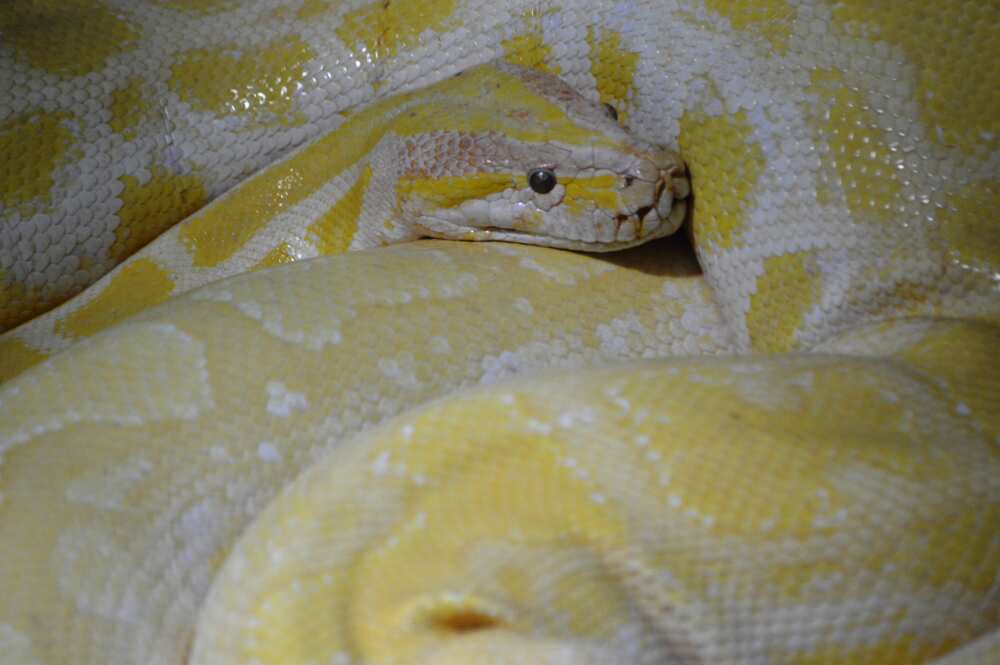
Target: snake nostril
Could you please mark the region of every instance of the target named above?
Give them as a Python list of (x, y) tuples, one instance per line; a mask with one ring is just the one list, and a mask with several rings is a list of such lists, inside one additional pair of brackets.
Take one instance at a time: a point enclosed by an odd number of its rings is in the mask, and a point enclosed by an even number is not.
[(626, 188), (630, 187), (633, 183), (635, 179), (635, 177), (630, 175), (626, 175), (624, 178), (624, 185)]
[(636, 215), (639, 220), (643, 220), (646, 215), (653, 209), (653, 206), (642, 206), (636, 210)]

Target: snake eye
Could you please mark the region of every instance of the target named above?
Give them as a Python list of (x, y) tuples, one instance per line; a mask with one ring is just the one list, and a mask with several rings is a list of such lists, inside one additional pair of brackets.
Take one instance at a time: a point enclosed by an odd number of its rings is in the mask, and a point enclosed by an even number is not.
[(536, 169), (529, 174), (528, 182), (532, 190), (540, 194), (546, 194), (553, 190), (557, 182), (555, 172), (550, 169)]
[(617, 122), (618, 120), (618, 113), (614, 106), (608, 103), (604, 103), (603, 106), (606, 112), (609, 117)]

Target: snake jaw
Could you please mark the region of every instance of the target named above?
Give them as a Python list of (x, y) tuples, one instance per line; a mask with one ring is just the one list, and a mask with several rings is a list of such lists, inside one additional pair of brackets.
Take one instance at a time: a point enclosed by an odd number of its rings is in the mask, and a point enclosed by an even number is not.
[[(496, 241), (543, 246), (555, 248), (589, 252), (608, 252), (626, 249), (663, 237), (675, 231), (679, 224), (662, 224), (659, 219), (655, 225), (646, 225), (643, 230), (647, 233), (640, 235), (637, 230), (633, 216), (615, 228), (615, 240), (605, 241), (593, 241), (548, 235), (527, 230), (492, 226), (475, 226), (463, 223), (458, 223), (438, 217), (425, 216), (417, 226), (424, 237), (473, 241)], [(625, 224), (632, 224), (632, 232), (627, 234)], [(682, 220), (684, 215), (682, 211), (677, 217)]]
[(675, 153), (664, 151), (645, 154), (624, 171), (615, 194), (619, 212), (594, 206), (587, 212), (573, 216), (566, 212), (565, 192), (561, 184), (549, 194), (540, 196), (523, 192), (507, 192), (488, 199), (470, 200), (456, 207), (423, 212), (416, 226), (427, 237), (473, 241), (504, 241), (591, 252), (605, 252), (625, 249), (674, 233), (684, 221), (690, 187), (684, 166)]

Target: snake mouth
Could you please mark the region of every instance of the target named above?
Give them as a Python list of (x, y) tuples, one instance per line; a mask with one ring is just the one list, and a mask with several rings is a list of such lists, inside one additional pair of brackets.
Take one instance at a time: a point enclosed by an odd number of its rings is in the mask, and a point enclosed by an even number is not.
[[(603, 240), (587, 240), (522, 229), (517, 229), (492, 225), (476, 226), (434, 217), (434, 225), (421, 224), (420, 229), (424, 237), (473, 241), (500, 241), (598, 253), (627, 249), (674, 233), (680, 226), (686, 216), (687, 204), (685, 200), (663, 195), (652, 205), (642, 206), (630, 214), (621, 213), (614, 217), (614, 237)], [(633, 228), (626, 232), (623, 227), (630, 222)], [(647, 220), (652, 213), (655, 219), (655, 224)], [(665, 185), (661, 191), (670, 191)]]
[[(560, 237), (528, 231), (491, 226), (485, 227), (456, 227), (457, 234), (431, 233), (431, 237), (448, 238), (453, 239), (457, 237), (474, 241), (495, 241), (544, 246), (555, 248), (598, 253), (616, 251), (633, 247), (670, 234), (675, 230), (673, 225), (664, 223), (644, 235), (638, 235), (629, 239), (604, 241), (593, 241)], [(628, 217), (634, 220), (634, 215)]]
[[(674, 233), (682, 224), (687, 214), (689, 185), (683, 164), (673, 164), (660, 170), (650, 196), (633, 210), (612, 213), (582, 238), (578, 228), (564, 224), (556, 224), (547, 229), (541, 224), (537, 230), (521, 227), (471, 223), (459, 216), (428, 215), (416, 226), (424, 237), (473, 241), (500, 241), (590, 252), (607, 252), (630, 248)], [(654, 184), (650, 178), (647, 184)]]

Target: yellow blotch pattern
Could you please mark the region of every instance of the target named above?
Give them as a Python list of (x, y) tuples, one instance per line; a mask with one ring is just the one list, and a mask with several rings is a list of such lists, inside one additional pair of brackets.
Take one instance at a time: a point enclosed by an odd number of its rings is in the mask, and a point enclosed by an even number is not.
[[(626, 523), (613, 505), (593, 502), (590, 491), (560, 459), (565, 442), (510, 430), (503, 447), (492, 445), (490, 427), (472, 428), (462, 435), (436, 427), (437, 414), (414, 418), (412, 440), (398, 429), (386, 434), (385, 457), (411, 477), (423, 477), (438, 491), (424, 492), (405, 479), (392, 485), (393, 498), (385, 498), (386, 483), (377, 483), (380, 502), (377, 516), (355, 502), (346, 506), (339, 495), (346, 489), (360, 492), (362, 479), (372, 483), (366, 471), (345, 482), (317, 483), (318, 474), (311, 472), (300, 491), (282, 494), (269, 509), (269, 519), (256, 521), (250, 539), (287, 542), (284, 525), (301, 520), (304, 525), (295, 542), (315, 546), (329, 538), (329, 530), (309, 528), (322, 522), (354, 534), (373, 533), (385, 523), (411, 524), (412, 528), (394, 529), (366, 550), (353, 556), (338, 547), (329, 569), (303, 570), (283, 561), (267, 570), (265, 591), (250, 598), (270, 601), (248, 603), (242, 609), (256, 624), (240, 655), (250, 661), (303, 665), (320, 659), (351, 644), (372, 663), (394, 658), (413, 663), (451, 634), (496, 626), (523, 633), (539, 628), (536, 612), (505, 612), (496, 606), (497, 591), (430, 594), (431, 589), (460, 589), (468, 566), (476, 565), (476, 549), (496, 543), (495, 533), (509, 533), (512, 569), (530, 570), (551, 565), (555, 551), (575, 563), (545, 595), (546, 605), (569, 627), (597, 639), (612, 639), (617, 618), (627, 615), (630, 603), (605, 562), (594, 556), (590, 545), (599, 550), (621, 548), (628, 540)], [(472, 399), (464, 406), (472, 421), (492, 422), (493, 403), (487, 398)], [(535, 607), (539, 601), (536, 585), (520, 585), (521, 598), (503, 598), (503, 607)], [(249, 570), (265, 565), (266, 548), (240, 547)], [(426, 535), (448, 523), (464, 525), (452, 538), (433, 540)], [(288, 609), (308, 605), (310, 617), (327, 617), (321, 630)], [(483, 505), (504, 506), (487, 521), (476, 517)], [(435, 436), (468, 444), (463, 447), (429, 445)], [(607, 621), (591, 621), (594, 602), (613, 618)], [(351, 595), (350, 619), (344, 616), (343, 597)], [(362, 464), (365, 451), (356, 449), (351, 461)], [(301, 594), (291, 595), (293, 581), (301, 583)], [(413, 561), (422, 561), (420, 575), (413, 575)], [(453, 478), (455, 468), (464, 470), (458, 479)], [(421, 516), (431, 516), (427, 524), (420, 524)]]
[(967, 186), (952, 194), (938, 217), (941, 233), (955, 260), (972, 268), (1000, 274), (1000, 224), (996, 223), (996, 215), (1000, 207), (1000, 184), (996, 181), (983, 181)]
[(901, 185), (896, 165), (903, 159), (891, 150), (886, 132), (877, 125), (875, 110), (870, 107), (863, 94), (845, 84), (839, 72), (828, 70), (814, 70), (812, 74), (811, 92), (826, 99), (823, 116), (815, 119), (817, 132), (828, 145), (830, 149), (821, 156), (824, 171), (837, 173), (837, 182), (829, 183), (822, 175), (818, 185), (817, 199), (821, 204), (835, 201), (835, 191), (842, 191), (855, 222), (873, 218), (882, 222), (891, 222), (898, 219), (896, 211), (901, 195)]
[(590, 26), (587, 33), (587, 42), (590, 48), (591, 72), (596, 81), (600, 102), (612, 105), (618, 110), (620, 122), (625, 123), (627, 118), (625, 106), (634, 86), (634, 77), (639, 60), (639, 54), (624, 48), (620, 32), (604, 28), (599, 37), (595, 28)]
[(305, 0), (295, 14), (300, 19), (311, 19), (330, 9), (332, 4), (331, 0)]
[(773, 256), (763, 261), (763, 274), (758, 277), (755, 291), (750, 298), (750, 309), (746, 316), (746, 324), (753, 351), (780, 352), (794, 350), (797, 346), (796, 333), (803, 324), (805, 315), (816, 303), (821, 292), (821, 275), (811, 261), (812, 252), (800, 252)]
[(191, 175), (175, 175), (167, 173), (162, 167), (154, 166), (151, 170), (153, 175), (147, 183), (142, 184), (133, 176), (125, 175), (120, 178), (125, 187), (119, 196), (123, 204), (118, 213), (119, 225), (114, 229), (115, 239), (110, 250), (111, 256), (118, 262), (124, 260), (178, 222), (202, 207), (209, 198), (200, 179)]
[(517, 187), (514, 175), (502, 173), (477, 173), (460, 176), (449, 176), (437, 178), (420, 178), (402, 177), (396, 186), (397, 200), (401, 202), (405, 198), (418, 198), (426, 202), (424, 209), (429, 210), (440, 208), (453, 208), (472, 198), (482, 198)]
[(264, 172), (239, 186), (237, 195), (228, 195), (211, 206), (184, 221), (178, 232), (178, 238), (192, 255), (194, 267), (214, 267), (232, 256), (279, 213), (300, 202), (343, 168), (337, 161), (335, 153), (326, 155), (311, 149), (300, 153), (287, 162)]
[(335, 204), (307, 228), (308, 235), (317, 246), (319, 253), (323, 255), (338, 254), (347, 250), (356, 233), (366, 190), (372, 175), (371, 165), (365, 165), (355, 182)]
[(909, 63), (918, 69), (914, 99), (920, 107), (929, 140), (956, 147), (967, 153), (1000, 149), (1000, 34), (997, 28), (997, 2), (918, 0), (908, 0), (903, 11), (893, 3), (874, 3), (869, 0), (846, 0), (833, 4), (832, 17), (849, 34), (870, 39), (871, 35), (900, 49)]
[(623, 208), (623, 203), (616, 188), (618, 181), (617, 177), (612, 175), (606, 175), (589, 178), (582, 178), (564, 179), (565, 193), (562, 205), (566, 206), (570, 212), (577, 214), (596, 208), (616, 212)]
[(149, 110), (143, 89), (143, 81), (141, 77), (133, 77), (124, 88), (118, 89), (112, 94), (111, 105), (112, 118), (109, 123), (112, 129), (116, 132), (123, 135), (129, 141), (136, 137), (135, 127), (144, 119)]
[[(292, 125), (301, 122), (301, 118), (292, 112), (294, 93), (306, 76), (303, 65), (316, 56), (305, 41), (292, 35), (255, 50), (239, 44), (230, 44), (211, 49), (195, 49), (182, 53), (171, 69), (170, 86), (182, 99), (196, 109), (214, 113), (221, 116), (233, 113), (255, 113), (266, 111), (273, 113), (281, 123)], [(216, 72), (214, 76), (203, 76), (206, 70)], [(219, 80), (227, 80), (228, 86), (219, 86)]]
[[(469, 449), (483, 452), (478, 460), (458, 455), (437, 455), (419, 440), (409, 446), (398, 436), (390, 456), (413, 473), (429, 478), (443, 490), (410, 499), (407, 513), (433, 516), (431, 525), (396, 532), (397, 539), (365, 556), (354, 569), (363, 591), (358, 594), (358, 642), (374, 662), (387, 662), (395, 654), (417, 654), (452, 630), (460, 632), (463, 617), (478, 617), (478, 624), (503, 626), (527, 634), (537, 614), (499, 612), (491, 606), (498, 595), (505, 606), (513, 600), (498, 593), (452, 598), (427, 599), (427, 589), (455, 589), (468, 566), (473, 566), (476, 548), (496, 540), (496, 533), (511, 534), (509, 543), (523, 545), (526, 552), (516, 558), (516, 565), (525, 569), (549, 565), (560, 553), (577, 561), (575, 569), (553, 578), (547, 605), (571, 629), (595, 639), (612, 639), (617, 622), (593, 621), (592, 604), (577, 602), (583, 596), (600, 607), (605, 615), (617, 618), (628, 612), (629, 602), (621, 587), (588, 545), (598, 544), (595, 549), (620, 547), (628, 538), (628, 529), (616, 506), (592, 501), (592, 492), (559, 457), (565, 450), (561, 442), (511, 431), (507, 433), (508, 448), (501, 450), (489, 445), (487, 436), (469, 436)], [(443, 527), (453, 519), (464, 525), (443, 545), (427, 538), (428, 529)], [(434, 482), (447, 477), (449, 461), (466, 469), (490, 469), (489, 475), (469, 472), (453, 482)], [(475, 518), (475, 506), (504, 506), (487, 520)], [(487, 406), (469, 403), (470, 414), (479, 413), (488, 423)], [(529, 590), (524, 607), (538, 606), (537, 590)], [(409, 598), (424, 600), (409, 612), (399, 612)], [(424, 562), (420, 575), (413, 575), (412, 561)], [(420, 432), (423, 419), (416, 418), (413, 430)], [(413, 630), (424, 624), (430, 631)]]
[(502, 41), (506, 62), (558, 75), (562, 69), (553, 62), (552, 47), (545, 42), (541, 19), (544, 14), (556, 11), (554, 7), (545, 10), (534, 8), (530, 9), (521, 16), (525, 28), (521, 33)]
[(53, 172), (67, 160), (67, 152), (75, 138), (63, 122), (72, 116), (64, 112), (54, 113), (37, 112), (32, 114), (20, 116), (0, 124), (0, 202), (4, 207), (17, 208), (27, 215), (35, 211), (25, 204), (32, 199), (44, 198), (47, 203), (53, 181)]
[[(872, 358), (794, 357), (773, 361), (682, 361), (591, 373), (580, 381), (554, 380), (471, 394), (416, 410), (323, 459), (285, 489), (245, 532), (219, 576), (200, 625), (203, 654), (222, 643), (233, 659), (290, 665), (322, 661), (340, 650), (358, 660), (416, 662), (426, 653), (449, 654), (438, 662), (475, 663), (476, 645), (546, 645), (537, 635), (559, 635), (564, 641), (614, 638), (636, 608), (635, 598), (655, 599), (658, 625), (725, 627), (725, 618), (749, 604), (780, 618), (795, 604), (814, 621), (837, 614), (822, 607), (879, 598), (878, 590), (860, 597), (858, 584), (889, 579), (890, 595), (968, 592), (975, 599), (987, 597), (994, 582), (994, 506), (967, 483), (975, 460), (994, 465), (988, 444), (957, 436), (947, 455), (936, 454), (950, 422), (932, 416), (929, 429), (912, 428), (915, 414), (936, 402), (885, 401), (885, 392), (924, 397), (940, 387), (935, 377)], [(835, 636), (804, 648), (775, 639), (774, 658), (791, 662), (924, 662), (968, 635), (953, 627), (928, 636), (901, 629), (868, 641)], [(868, 620), (893, 625), (896, 616), (867, 611), (839, 616), (851, 629)], [(635, 420), (635, 413), (661, 413), (664, 405), (686, 417), (675, 421)], [(990, 352), (979, 346), (964, 359), (982, 365)], [(228, 641), (232, 615), (241, 617), (238, 637)], [(646, 438), (642, 447), (629, 444), (621, 431)], [(559, 421), (586, 412), (586, 424)], [(764, 481), (747, 472), (748, 468), (768, 469)], [(718, 478), (732, 478), (725, 492), (716, 491)], [(622, 594), (623, 579), (633, 594), (631, 603)], [(294, 551), (280, 548), (294, 539)]]
[[(925, 394), (940, 387), (930, 375), (909, 376), (890, 365), (869, 365), (868, 358), (850, 362), (812, 359), (794, 369), (752, 370), (735, 379), (728, 370), (702, 366), (688, 374), (678, 373), (671, 379), (698, 392), (696, 403), (718, 403), (720, 409), (677, 428), (676, 437), (664, 431), (649, 445), (662, 456), (663, 463), (652, 466), (651, 481), (659, 470), (669, 469), (672, 479), (655, 505), (665, 505), (671, 492), (695, 515), (713, 516), (711, 531), (717, 537), (736, 543), (776, 543), (790, 538), (804, 543), (820, 535), (869, 528), (872, 518), (865, 483), (843, 482), (859, 471), (878, 477), (905, 479), (915, 487), (940, 488), (949, 484), (961, 485), (968, 462), (932, 455), (939, 434), (912, 429), (914, 408), (904, 399), (889, 402), (885, 396), (902, 390)], [(882, 510), (876, 521), (878, 528), (898, 534), (888, 541), (867, 543), (865, 557), (848, 568), (855, 574), (878, 577), (890, 565), (896, 578), (917, 580), (929, 589), (957, 585), (973, 593), (989, 594), (996, 571), (984, 563), (995, 548), (992, 531), (980, 527), (1000, 519), (997, 507), (985, 505), (973, 512), (922, 511), (919, 519), (902, 503), (896, 510)], [(843, 577), (844, 563), (838, 556), (805, 547), (800, 556), (774, 559), (753, 574), (753, 589), (765, 588), (788, 603), (816, 599), (816, 582), (826, 578), (833, 583), (821, 596), (833, 605), (856, 594), (854, 583)], [(702, 488), (690, 478), (739, 476), (746, 459), (752, 459), (769, 469), (766, 492), (749, 492), (737, 482), (727, 493)], [(698, 597), (710, 598), (716, 581), (697, 568), (673, 570)], [(694, 454), (683, 438), (693, 431), (712, 431)], [(983, 361), (982, 348), (965, 356)], [(977, 534), (975, 538), (957, 539), (955, 533)], [(938, 528), (942, 520), (954, 525), (952, 529)], [(915, 518), (934, 528), (917, 528)], [(770, 397), (763, 403), (754, 398), (754, 393)], [(676, 563), (667, 557), (662, 564), (673, 568)], [(660, 483), (650, 482), (652, 496)], [(847, 657), (842, 662), (863, 662)], [(937, 563), (928, 567), (931, 555)]]
[(765, 159), (760, 145), (752, 139), (752, 129), (743, 110), (736, 114), (713, 117), (698, 113), (685, 112), (680, 121), (679, 144), (690, 171), (693, 189), (698, 193), (694, 198), (694, 231), (696, 243), (700, 245), (707, 243), (719, 249), (731, 249), (741, 235), (745, 215), (748, 210), (761, 173), (765, 167)]
[[(436, 130), (457, 130), (473, 133), (498, 131), (513, 139), (530, 142), (558, 141), (578, 145), (590, 145), (621, 149), (621, 145), (610, 139), (603, 132), (586, 129), (572, 120), (561, 107), (534, 92), (518, 78), (490, 67), (481, 67), (441, 82), (449, 97), (458, 99), (462, 106), (457, 109), (445, 102), (434, 102), (437, 85), (417, 94), (427, 96), (429, 100), (393, 121), (393, 132), (405, 136), (420, 134)], [(476, 103), (488, 95), (490, 102), (486, 107)], [(466, 103), (466, 98), (474, 103)]]
[(13, 49), (16, 58), (28, 65), (62, 76), (78, 76), (100, 70), (108, 58), (127, 51), (137, 43), (139, 33), (117, 11), (113, 11), (96, 0), (34, 0), (30, 2), (0, 2), (0, 33), (5, 44)]
[(350, 118), (337, 130), (328, 134), (282, 161), (239, 185), (212, 205), (184, 221), (178, 232), (179, 239), (191, 253), (194, 267), (212, 267), (229, 258), (277, 215), (305, 199), (369, 152), (386, 130), (386, 126), (377, 122), (387, 111), (404, 102), (405, 96), (390, 98)]
[(71, 338), (87, 337), (142, 310), (165, 300), (173, 290), (174, 283), (168, 273), (150, 259), (142, 258), (123, 265), (121, 269), (92, 301), (68, 315), (56, 324), (56, 332)]
[(257, 263), (253, 266), (252, 270), (262, 269), (296, 261), (296, 257), (291, 247), (288, 243), (281, 243), (269, 252)]
[(784, 0), (705, 0), (705, 5), (709, 10), (728, 18), (734, 30), (752, 32), (765, 38), (776, 53), (785, 54), (796, 11)]
[[(443, 82), (449, 94), (461, 102), (460, 110), (446, 101), (438, 101), (439, 87), (433, 86), (416, 93), (391, 97), (349, 117), (341, 126), (288, 158), (240, 185), (213, 205), (184, 221), (178, 232), (180, 240), (192, 254), (194, 267), (214, 267), (233, 255), (277, 214), (300, 202), (369, 153), (389, 129), (397, 136), (410, 137), (441, 130), (470, 132), (501, 131), (510, 138), (525, 141), (560, 141), (571, 144), (619, 147), (602, 133), (589, 130), (575, 123), (558, 106), (534, 93), (515, 77), (485, 67), (471, 70), (460, 77), (453, 77)], [(487, 86), (494, 102), (488, 109), (467, 104), (466, 99), (481, 99)], [(410, 109), (393, 116), (401, 105)], [(462, 177), (463, 182), (472, 178), (471, 174)], [(421, 102), (425, 94), (430, 101)]]
[[(852, 363), (835, 362), (795, 373), (772, 373), (765, 383), (775, 401), (762, 409), (749, 398), (753, 385), (725, 396), (726, 387), (714, 402), (731, 404), (714, 415), (719, 421), (737, 413), (743, 436), (711, 444), (718, 456), (714, 464), (718, 472), (744, 455), (778, 461), (768, 481), (768, 497), (758, 496), (741, 501), (736, 511), (732, 495), (691, 490), (684, 500), (700, 514), (715, 515), (714, 533), (767, 543), (778, 533), (804, 542), (816, 534), (838, 532), (844, 522), (864, 523), (868, 510), (859, 488), (842, 482), (856, 468), (893, 478), (904, 478), (920, 487), (963, 482), (963, 463), (954, 459), (935, 459), (927, 454), (936, 444), (935, 434), (911, 430), (914, 409), (903, 400), (889, 401), (884, 396), (901, 390), (934, 391), (941, 387), (930, 375), (912, 378), (913, 384), (901, 384), (893, 370), (866, 366), (862, 360)], [(907, 529), (914, 517), (907, 510), (887, 511), (879, 518), (880, 528), (895, 530), (899, 535), (891, 541), (870, 545), (863, 565), (856, 566), (855, 573), (881, 574), (884, 565), (892, 563), (895, 575), (912, 578), (939, 589), (955, 583), (974, 593), (987, 594), (994, 584), (995, 570), (983, 564), (985, 553), (994, 549), (992, 533), (975, 525), (1000, 520), (999, 507), (983, 504), (978, 515), (961, 513), (945, 517), (955, 529)], [(840, 560), (816, 558), (776, 561), (755, 576), (754, 582), (791, 601), (802, 600), (815, 591), (814, 580), (843, 570)], [(666, 450), (662, 455), (674, 477), (698, 477), (705, 472), (705, 458), (689, 460), (682, 452), (676, 459)], [(831, 395), (847, 396), (847, 403), (870, 406), (854, 418), (831, 412)], [(740, 511), (761, 517), (773, 516), (772, 527), (765, 531), (741, 518)], [(854, 593), (849, 583), (834, 584), (825, 597), (831, 602)], [(916, 552), (931, 550), (940, 564), (929, 568), (922, 556), (900, 557), (899, 552)], [(962, 354), (961, 360), (988, 358), (988, 350), (980, 347)], [(836, 440), (837, 445), (818, 456), (812, 444)], [(793, 510), (775, 504), (775, 497), (796, 497)], [(954, 531), (981, 535), (957, 542)], [(973, 338), (965, 334), (953, 336), (953, 343)], [(968, 377), (968, 365), (951, 375)], [(786, 437), (773, 437), (773, 431), (794, 432)], [(698, 376), (711, 380), (715, 375), (698, 370)], [(938, 362), (951, 356), (937, 354)], [(924, 519), (940, 520), (941, 514)], [(948, 348), (936, 344), (937, 352)]]
[(370, 61), (394, 57), (400, 49), (412, 48), (419, 43), (419, 36), (426, 30), (440, 32), (450, 27), (448, 20), (456, 9), (456, 0), (395, 0), (391, 2), (373, 2), (344, 15), (342, 22), (335, 32), (342, 41), (357, 52), (356, 57)]
[(17, 375), (48, 357), (45, 353), (33, 349), (19, 339), (8, 336), (0, 339), (0, 384)]

